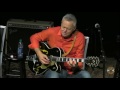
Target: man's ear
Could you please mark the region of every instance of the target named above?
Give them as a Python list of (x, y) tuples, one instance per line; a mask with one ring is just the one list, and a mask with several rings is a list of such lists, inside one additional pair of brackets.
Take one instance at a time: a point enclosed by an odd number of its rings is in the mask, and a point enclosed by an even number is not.
[(76, 29), (76, 27), (74, 27), (74, 32)]

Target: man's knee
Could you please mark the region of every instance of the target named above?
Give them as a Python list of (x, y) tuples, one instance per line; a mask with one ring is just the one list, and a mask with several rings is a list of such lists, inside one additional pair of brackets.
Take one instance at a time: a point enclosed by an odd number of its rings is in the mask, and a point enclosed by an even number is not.
[(87, 71), (83, 71), (85, 70), (81, 71), (77, 74), (82, 78), (91, 78), (91, 76), (89, 72)]
[(44, 78), (59, 78), (59, 73), (58, 73), (55, 71), (49, 70), (45, 73)]

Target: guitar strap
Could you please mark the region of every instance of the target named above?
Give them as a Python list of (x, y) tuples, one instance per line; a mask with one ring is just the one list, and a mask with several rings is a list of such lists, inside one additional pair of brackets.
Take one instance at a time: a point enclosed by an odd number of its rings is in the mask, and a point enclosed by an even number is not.
[(77, 30), (74, 37), (74, 39), (70, 48), (68, 52), (67, 52), (62, 55), (64, 57), (68, 55), (73, 48), (74, 44), (76, 40), (76, 36)]

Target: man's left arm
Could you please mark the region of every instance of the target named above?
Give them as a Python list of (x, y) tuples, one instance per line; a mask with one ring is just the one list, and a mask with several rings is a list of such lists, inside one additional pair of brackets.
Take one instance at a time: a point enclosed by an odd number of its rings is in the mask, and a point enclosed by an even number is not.
[[(84, 54), (85, 44), (85, 38), (83, 36), (80, 41), (77, 49), (75, 55), (76, 58), (84, 58)], [(78, 62), (77, 65), (80, 69), (83, 67), (83, 63), (82, 62)]]

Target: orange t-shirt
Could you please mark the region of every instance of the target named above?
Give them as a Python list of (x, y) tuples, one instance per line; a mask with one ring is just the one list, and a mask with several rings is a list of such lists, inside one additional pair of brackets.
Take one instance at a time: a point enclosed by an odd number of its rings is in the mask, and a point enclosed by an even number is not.
[[(48, 29), (44, 30), (42, 30), (42, 31), (31, 36), (30, 39), (31, 43), (28, 47), (31, 49), (39, 48), (40, 47), (39, 43), (42, 41), (47, 41), (48, 45), (52, 48), (57, 47), (62, 48), (60, 49), (64, 50), (65, 53), (68, 52), (71, 47), (72, 43), (74, 39), (75, 34), (73, 34), (70, 38), (66, 39), (64, 39), (61, 35), (61, 30), (60, 32), (61, 27), (59, 26), (57, 27), (52, 27)], [(77, 58), (83, 58), (84, 54), (85, 39), (84, 35), (80, 32), (77, 32), (76, 37), (76, 41), (75, 41), (73, 49), (71, 51), (66, 57)], [(64, 61), (64, 65), (68, 71), (69, 74), (72, 74), (71, 67), (65, 62)], [(83, 65), (82, 62), (78, 62), (78, 65), (81, 69)]]

